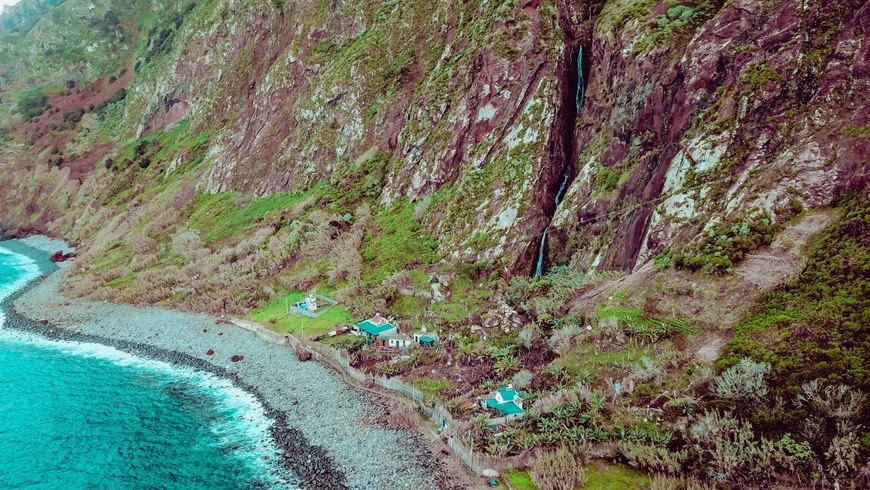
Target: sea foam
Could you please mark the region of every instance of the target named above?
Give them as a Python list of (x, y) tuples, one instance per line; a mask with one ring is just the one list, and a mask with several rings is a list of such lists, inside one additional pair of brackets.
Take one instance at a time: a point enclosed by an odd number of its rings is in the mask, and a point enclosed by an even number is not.
[[(161, 361), (141, 357), (101, 344), (48, 339), (38, 334), (0, 329), (0, 342), (27, 344), (36, 348), (52, 349), (67, 355), (107, 361), (119, 367), (131, 369), (152, 375), (164, 385), (181, 382), (194, 386), (214, 401), (214, 409), (220, 417), (209, 425), (209, 430), (215, 435), (221, 446), (233, 447), (235, 456), (255, 471), (270, 479), (270, 486), (277, 488), (295, 488), (287, 482), (280, 480), (272, 470), (275, 463), (271, 459), (278, 452), (268, 433), (273, 422), (268, 418), (265, 408), (255, 396), (239, 388), (229, 380), (186, 366), (177, 366)], [(34, 260), (26, 256), (12, 252), (0, 245), (0, 302), (42, 274), (40, 268)], [(5, 318), (0, 309), (0, 328)]]

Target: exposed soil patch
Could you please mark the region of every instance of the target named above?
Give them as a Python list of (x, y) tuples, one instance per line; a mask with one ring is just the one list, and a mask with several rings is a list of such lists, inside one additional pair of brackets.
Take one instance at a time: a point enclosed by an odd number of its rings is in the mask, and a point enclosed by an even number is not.
[(735, 270), (735, 274), (748, 283), (765, 290), (769, 290), (794, 278), (802, 269), (806, 259), (805, 252), (811, 237), (818, 233), (835, 218), (835, 211), (824, 211), (808, 215), (795, 224), (784, 229), (776, 238), (770, 246), (764, 247), (749, 255), (743, 261)]
[(717, 336), (699, 347), (695, 353), (695, 356), (700, 360), (709, 363), (715, 362), (719, 358), (719, 353), (726, 342), (726, 339)]
[(62, 166), (70, 167), (70, 179), (81, 180), (95, 169), (113, 149), (115, 145), (111, 142), (95, 146), (95, 147), (75, 160), (65, 162)]
[(61, 167), (70, 167), (70, 179), (80, 180), (92, 171), (95, 167), (114, 147), (113, 143), (98, 145), (72, 160), (66, 146), (76, 133), (75, 129), (56, 129), (64, 124), (64, 114), (81, 109), (87, 114), (91, 107), (106, 102), (120, 90), (128, 85), (132, 79), (132, 72), (128, 69), (122, 76), (110, 83), (108, 78), (100, 77), (91, 82), (78, 84), (64, 92), (51, 97), (50, 108), (37, 118), (14, 125), (13, 131), (24, 134), (31, 146), (15, 158), (17, 163), (16, 170), (34, 164), (48, 164), (45, 155), (62, 158)]

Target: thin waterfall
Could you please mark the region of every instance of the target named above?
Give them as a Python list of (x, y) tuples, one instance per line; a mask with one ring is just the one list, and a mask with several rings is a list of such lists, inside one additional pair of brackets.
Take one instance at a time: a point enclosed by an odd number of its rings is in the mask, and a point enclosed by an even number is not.
[[(585, 95), (586, 86), (583, 71), (583, 45), (577, 46), (577, 67), (578, 81), (575, 96), (576, 108), (578, 112), (582, 106)], [(573, 162), (569, 160), (568, 164), (564, 168), (560, 185), (554, 199), (555, 209), (557, 209), (561, 202), (567, 189), (568, 184), (574, 169)], [(543, 232), (539, 248), (539, 251), (535, 269), (534, 278), (539, 278), (543, 276), (546, 250), (546, 242), (548, 234), (549, 225)]]
[(543, 232), (540, 244), (538, 258), (535, 271), (534, 278), (540, 278), (543, 274), (547, 234), (548, 236), (549, 225)]
[(565, 191), (566, 190), (571, 171), (572, 169), (570, 164), (563, 173), (563, 178), (559, 189), (555, 197), (555, 203), (557, 209), (560, 204)]
[(582, 44), (578, 46), (577, 66), (578, 80), (576, 94), (576, 110), (579, 112), (583, 104), (585, 96), (586, 84), (583, 69), (583, 63), (584, 49)]
[[(577, 115), (582, 107), (584, 102), (586, 89), (586, 82), (583, 68), (584, 60), (584, 47), (581, 43), (573, 47), (570, 53), (576, 56), (576, 60), (573, 65), (567, 65), (577, 72), (568, 75), (577, 83), (574, 92), (574, 109), (572, 110), (570, 103), (570, 87), (562, 93), (566, 95), (567, 100), (563, 99), (564, 103), (563, 108), (566, 112), (566, 120), (570, 121), (569, 125), (563, 129), (564, 146), (563, 144), (564, 158), (562, 172), (559, 186), (554, 198), (553, 215), (548, 216), (551, 220), (565, 196), (575, 170), (573, 141)], [(533, 277), (537, 279), (542, 277), (545, 268), (547, 239), (550, 226), (549, 225), (543, 230), (540, 242)]]

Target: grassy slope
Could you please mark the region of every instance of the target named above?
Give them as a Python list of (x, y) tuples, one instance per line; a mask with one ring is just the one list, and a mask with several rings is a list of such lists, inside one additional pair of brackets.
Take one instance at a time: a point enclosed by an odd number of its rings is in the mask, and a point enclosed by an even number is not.
[[(628, 467), (611, 465), (598, 460), (592, 460), (586, 470), (586, 483), (577, 489), (612, 490), (636, 490), (648, 488), (650, 480), (648, 476), (641, 472)], [(508, 473), (507, 477), (515, 490), (537, 490), (538, 488), (533, 482), (527, 470)]]
[(315, 335), (333, 330), (336, 325), (356, 323), (352, 314), (340, 306), (330, 307), (328, 311), (316, 319), (291, 315), (284, 316), (287, 304), (292, 304), (304, 299), (306, 293), (294, 292), (271, 301), (253, 311), (247, 318), (270, 326), (276, 330), (283, 332), (288, 332), (301, 335), (303, 329), (306, 337), (310, 337)]
[[(736, 328), (734, 337), (723, 350), (719, 366), (724, 368), (737, 363), (742, 356), (770, 362), (773, 367), (773, 386), (778, 394), (795, 394), (802, 383), (815, 379), (825, 382), (847, 384), (866, 393), (870, 390), (870, 237), (870, 200), (865, 197), (846, 199), (840, 220), (827, 228), (813, 246), (805, 270), (794, 281), (764, 296), (745, 319)], [(785, 412), (773, 415), (763, 424), (774, 430), (786, 432), (793, 427), (801, 415), (785, 408)], [(866, 428), (870, 402), (865, 396), (863, 421)]]

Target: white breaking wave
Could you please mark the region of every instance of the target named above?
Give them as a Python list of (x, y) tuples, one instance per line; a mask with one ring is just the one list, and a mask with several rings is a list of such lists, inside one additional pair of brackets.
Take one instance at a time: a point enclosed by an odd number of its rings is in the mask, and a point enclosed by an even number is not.
[(15, 253), (1, 246), (0, 247), (0, 266), (4, 267), (12, 267), (22, 271), (22, 276), (12, 283), (4, 284), (0, 284), (0, 301), (6, 299), (7, 297), (23, 287), (29, 282), (39, 276), (41, 271), (39, 267), (34, 260), (27, 256)]
[[(115, 365), (161, 375), (167, 384), (180, 380), (187, 381), (201, 389), (216, 402), (216, 410), (222, 415), (221, 420), (209, 426), (222, 444), (238, 448), (234, 451), (236, 456), (264, 477), (272, 479), (273, 458), (277, 449), (273, 443), (269, 432), (272, 422), (267, 416), (265, 408), (255, 396), (234, 385), (231, 381), (187, 366), (177, 366), (166, 362), (140, 357), (102, 344), (54, 340), (33, 333), (7, 330), (0, 330), (0, 342), (25, 343), (38, 347), (54, 349), (70, 355), (108, 361)], [(270, 484), (275, 488), (297, 488), (287, 483), (272, 480)]]
[[(0, 301), (4, 300), (41, 274), (41, 270), (34, 260), (27, 256), (15, 253), (1, 246), (0, 247), (0, 267), (5, 268), (14, 268), (21, 272), (21, 276), (13, 282), (4, 284), (0, 283)], [(5, 322), (5, 316), (0, 309), (0, 328)]]
[[(272, 421), (268, 418), (265, 408), (255, 396), (237, 387), (229, 380), (185, 366), (176, 366), (166, 362), (139, 357), (102, 344), (52, 340), (37, 334), (1, 329), (6, 317), (0, 309), (0, 342), (25, 343), (38, 347), (54, 349), (69, 355), (104, 360), (121, 367), (130, 368), (161, 375), (167, 384), (181, 380), (186, 381), (199, 388), (215, 402), (215, 408), (221, 415), (221, 420), (209, 427), (222, 443), (236, 448), (235, 455), (256, 471), (260, 472), (264, 479), (272, 479), (270, 486), (277, 488), (295, 488), (284, 482), (274, 481), (271, 469), (275, 463), (266, 460), (273, 457), (277, 449), (272, 442), (269, 431)], [(41, 275), (41, 270), (37, 263), (28, 256), (18, 254), (0, 246), (0, 268), (17, 268), (16, 280), (0, 285), (0, 301), (4, 300)]]

